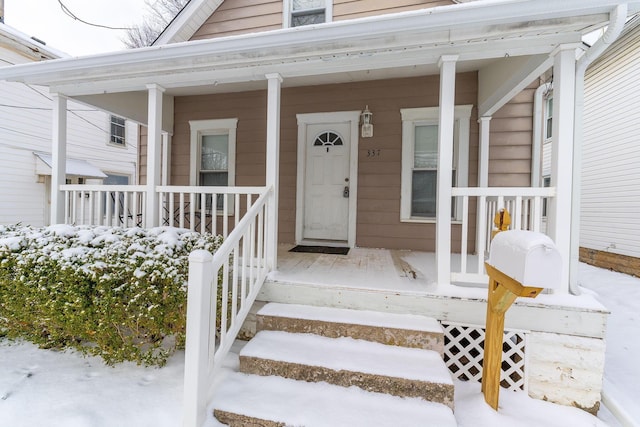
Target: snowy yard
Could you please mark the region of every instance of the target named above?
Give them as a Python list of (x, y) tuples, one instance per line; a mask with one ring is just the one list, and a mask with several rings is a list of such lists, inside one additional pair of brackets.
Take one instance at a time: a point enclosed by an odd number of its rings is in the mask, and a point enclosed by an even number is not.
[[(179, 352), (171, 358), (164, 368), (145, 368), (127, 363), (108, 368), (98, 358), (82, 356), (76, 353), (41, 350), (30, 344), (10, 344), (5, 340), (0, 340), (0, 427), (22, 427), (39, 425), (72, 427), (99, 426), (173, 427), (181, 424), (183, 353)], [(640, 411), (634, 403), (640, 398), (640, 370), (636, 367), (634, 354), (640, 349), (640, 343), (627, 338), (637, 336), (640, 331), (635, 303), (640, 299), (640, 279), (581, 264), (580, 269), (581, 284), (597, 293), (598, 297), (612, 312), (608, 325), (606, 374), (613, 397), (628, 404), (624, 408), (640, 421)], [(500, 397), (500, 410), (497, 414), (484, 404), (479, 384), (456, 382), (455, 415), (460, 426), (480, 427), (485, 426), (593, 426), (616, 425), (606, 413), (600, 416), (606, 423), (579, 410), (530, 399), (522, 393), (502, 391)], [(237, 367), (237, 354), (240, 342), (227, 360), (227, 370)], [(405, 420), (405, 424), (426, 425), (418, 420)], [(208, 426), (216, 425), (212, 420)]]

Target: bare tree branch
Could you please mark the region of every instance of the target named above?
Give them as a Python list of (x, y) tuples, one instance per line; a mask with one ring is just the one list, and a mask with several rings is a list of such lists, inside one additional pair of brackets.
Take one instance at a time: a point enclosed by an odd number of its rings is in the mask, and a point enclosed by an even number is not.
[(129, 48), (136, 48), (146, 46), (150, 46), (164, 29), (186, 4), (190, 0), (145, 0), (145, 4), (147, 9), (147, 15), (142, 23), (129, 29), (125, 37), (122, 41)]

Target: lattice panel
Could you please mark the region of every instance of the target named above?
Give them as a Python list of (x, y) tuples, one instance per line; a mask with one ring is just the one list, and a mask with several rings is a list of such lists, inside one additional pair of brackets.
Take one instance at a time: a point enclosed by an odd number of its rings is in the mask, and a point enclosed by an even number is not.
[[(480, 382), (482, 378), (482, 371), (485, 330), (476, 326), (442, 323), (445, 333), (445, 351), (444, 357), (446, 365), (455, 377), (462, 380), (474, 380)], [(525, 353), (526, 333), (519, 331), (505, 331), (503, 345), (503, 357), (501, 377), (501, 386), (510, 390), (525, 390)]]

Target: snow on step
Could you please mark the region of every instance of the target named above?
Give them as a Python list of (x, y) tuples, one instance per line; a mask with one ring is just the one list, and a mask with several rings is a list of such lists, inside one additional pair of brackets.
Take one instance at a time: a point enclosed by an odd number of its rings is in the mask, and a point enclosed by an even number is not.
[(418, 315), (387, 313), (371, 311), (343, 309), (290, 304), (268, 303), (257, 314), (258, 330), (282, 330), (290, 332), (313, 333), (330, 337), (349, 336), (353, 338), (364, 339), (381, 343), (434, 350), (442, 354), (444, 350), (444, 334), (441, 325), (433, 318)]
[(347, 387), (355, 385), (366, 390), (390, 394), (398, 396), (419, 397), (453, 406), (453, 381), (439, 353), (428, 350), (392, 346), (345, 337), (339, 338), (329, 338), (311, 334), (297, 334), (278, 331), (261, 331), (240, 351), (240, 372), (262, 375), (276, 375), (304, 381), (323, 381)]
[[(396, 427), (414, 427), (418, 425), (427, 425), (443, 427), (456, 426), (456, 421), (451, 409), (444, 405), (415, 398), (403, 398), (365, 391), (355, 387), (346, 388), (325, 383), (311, 383), (292, 380), (279, 377), (265, 377), (235, 373), (227, 377), (216, 390), (212, 405), (217, 418), (222, 422), (231, 425), (270, 425), (266, 423), (258, 423), (257, 420), (270, 420), (276, 425), (315, 427), (358, 426)], [(249, 424), (247, 418), (253, 418), (255, 424)], [(233, 414), (241, 415), (236, 418)]]

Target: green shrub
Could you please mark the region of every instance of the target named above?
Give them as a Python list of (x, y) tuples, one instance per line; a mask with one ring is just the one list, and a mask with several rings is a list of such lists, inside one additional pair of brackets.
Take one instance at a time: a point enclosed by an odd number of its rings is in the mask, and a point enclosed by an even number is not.
[(0, 334), (10, 338), (23, 338), (48, 348), (75, 348), (89, 354), (100, 355), (108, 365), (126, 360), (148, 365), (163, 365), (174, 351), (184, 347), (186, 312), (186, 289), (189, 253), (198, 248), (214, 252), (221, 243), (221, 237), (196, 233), (169, 227), (162, 227), (145, 230), (139, 228), (79, 227), (60, 225), (43, 228), (16, 226), (0, 226)]

